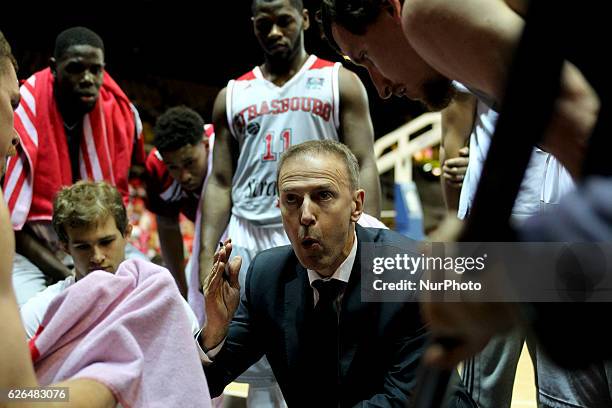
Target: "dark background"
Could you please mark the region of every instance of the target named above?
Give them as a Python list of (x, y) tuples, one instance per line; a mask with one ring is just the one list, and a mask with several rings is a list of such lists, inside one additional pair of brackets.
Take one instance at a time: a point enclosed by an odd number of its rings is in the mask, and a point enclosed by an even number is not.
[[(52, 53), (56, 36), (64, 29), (78, 25), (86, 26), (99, 34), (105, 43), (106, 68), (138, 108), (144, 125), (145, 140), (152, 140), (151, 129), (157, 117), (169, 107), (184, 104), (198, 111), (206, 121), (210, 123), (213, 103), (218, 91), (226, 85), (228, 80), (238, 77), (263, 61), (263, 54), (252, 30), (250, 0), (200, 1), (175, 0), (73, 1), (26, 2), (11, 0), (2, 0), (3, 11), (0, 15), (0, 28), (7, 38), (20, 65), (19, 78), (25, 79), (38, 70), (48, 66), (48, 60)], [(314, 16), (320, 0), (305, 0), (304, 5), (310, 10), (311, 26), (305, 36), (306, 51), (324, 58), (342, 62), (346, 67), (359, 75), (367, 89), (376, 139), (425, 111), (419, 104), (403, 99), (381, 100), (371, 82), (366, 71), (344, 60), (332, 50), (322, 38)], [(429, 207), (430, 198), (437, 214), (441, 203), (439, 188), (432, 180), (428, 183), (418, 179), (424, 176), (418, 165), (414, 175), (419, 187), (424, 206)], [(393, 171), (381, 176), (383, 191), (383, 209), (393, 208)]]
[[(139, 108), (145, 121), (152, 121), (168, 107), (178, 104), (185, 104), (197, 109), (209, 122), (215, 95), (229, 81), (263, 62), (262, 53), (252, 31), (250, 5), (250, 0), (202, 1), (170, 0), (134, 0), (95, 2), (56, 1), (52, 2), (23, 3), (27, 10), (22, 8), (16, 13), (4, 13), (0, 18), (0, 28), (8, 39), (21, 66), (19, 77), (24, 79), (37, 70), (46, 67), (51, 56), (56, 35), (64, 29), (77, 25), (83, 25), (97, 32), (105, 42), (107, 70), (116, 79)], [(365, 72), (351, 64), (344, 62), (347, 67), (359, 74), (367, 88), (377, 137), (381, 136), (423, 111), (419, 105), (405, 100), (381, 101)], [(327, 59), (342, 61), (321, 38), (317, 24), (312, 17), (318, 6), (319, 0), (306, 0), (305, 5), (311, 12), (311, 27), (306, 33), (306, 50)]]

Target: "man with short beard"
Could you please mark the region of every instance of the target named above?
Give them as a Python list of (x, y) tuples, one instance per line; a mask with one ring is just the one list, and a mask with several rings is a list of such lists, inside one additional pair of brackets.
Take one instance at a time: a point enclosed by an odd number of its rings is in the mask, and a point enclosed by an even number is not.
[[(74, 27), (61, 32), (56, 39), (54, 54), (50, 61), (50, 67), (36, 73), (21, 85), (21, 103), (15, 113), (15, 126), (20, 138), (17, 156), (9, 162), (4, 183), (4, 189), (16, 235), (17, 251), (13, 273), (18, 302), (22, 304), (39, 291), (45, 288), (46, 283), (62, 280), (72, 273), (68, 266), (71, 262), (61, 250), (51, 224), (53, 198), (60, 188), (81, 179), (105, 180), (118, 188), (126, 204), (129, 198), (128, 185), (128, 172), (133, 159), (141, 163), (144, 158), (143, 142), (140, 136), (142, 127), (136, 111), (127, 97), (105, 70), (104, 45), (98, 34), (84, 27)], [(131, 246), (130, 256), (142, 256)]]
[[(489, 116), (497, 116), (513, 55), (522, 33), (524, 25), (525, 2), (518, 0), (465, 0), (461, 1), (435, 0), (324, 0), (321, 9), (322, 24), (327, 37), (336, 49), (367, 68), (372, 78), (384, 78), (383, 83), (393, 84), (398, 83), (407, 88), (406, 96), (423, 102), (432, 109), (444, 108), (451, 99), (439, 97), (444, 93), (431, 92), (431, 83), (451, 85), (450, 80), (458, 81), (477, 97), (480, 113), (476, 119), (490, 121)], [(576, 177), (580, 173), (584, 151), (585, 141), (593, 127), (599, 107), (599, 101), (580, 71), (567, 61), (562, 70), (560, 92), (541, 147), (553, 155)], [(556, 405), (561, 398), (572, 406), (587, 406), (590, 399), (587, 392), (580, 392), (601, 379), (587, 372), (580, 375), (560, 370), (538, 353), (538, 362), (542, 358), (549, 372), (542, 372), (543, 363), (537, 363), (541, 402)], [(489, 359), (492, 367), (482, 369), (466, 366), (473, 375), (469, 380), (474, 386), (474, 396), (483, 407), (509, 406), (514, 378), (514, 366), (520, 352), (520, 347), (513, 352), (517, 355), (510, 362), (510, 373), (497, 378), (503, 369), (499, 355)], [(534, 199), (526, 200), (523, 212), (532, 214), (540, 210), (539, 191), (546, 186), (546, 180), (536, 180)], [(536, 167), (563, 169), (546, 161), (532, 168), (527, 177), (544, 178), (545, 171)], [(484, 161), (487, 149), (479, 152), (472, 145), (470, 166), (480, 154), (479, 160)], [(468, 188), (464, 185), (465, 199), (470, 199)], [(481, 132), (485, 137), (490, 131), (481, 126)], [(559, 177), (553, 177), (553, 185), (559, 184)], [(489, 374), (492, 380), (479, 382)], [(465, 203), (464, 210), (469, 210), (470, 203)], [(476, 182), (472, 182), (471, 189), (473, 194)], [(480, 392), (488, 388), (490, 392)]]
[[(432, 110), (438, 110), (447, 106), (454, 93), (451, 81), (458, 81), (488, 107), (497, 109), (503, 97), (505, 82), (512, 57), (521, 35), (524, 24), (523, 16), (526, 11), (526, 2), (519, 0), (466, 0), (459, 2), (444, 0), (323, 0), (321, 7), (321, 25), (330, 45), (357, 64), (367, 69), (381, 96), (393, 94), (422, 102)], [(580, 172), (584, 150), (584, 142), (593, 128), (599, 107), (599, 102), (593, 90), (580, 71), (569, 62), (563, 66), (559, 99), (544, 138), (543, 147), (552, 154), (576, 177)], [(389, 92), (398, 88), (403, 92)]]

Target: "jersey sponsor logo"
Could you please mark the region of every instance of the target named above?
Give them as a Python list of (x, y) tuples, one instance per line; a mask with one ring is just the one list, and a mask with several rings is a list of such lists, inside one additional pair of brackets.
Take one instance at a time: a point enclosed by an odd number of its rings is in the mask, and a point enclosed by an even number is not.
[(322, 89), (325, 81), (325, 79), (321, 77), (312, 77), (307, 79), (306, 88), (315, 90), (316, 89)]
[(265, 180), (259, 180), (252, 178), (247, 182), (246, 198), (254, 198), (264, 196), (269, 197), (273, 196), (277, 196), (277, 184), (276, 180), (271, 181)]
[(307, 112), (320, 117), (327, 122), (331, 119), (332, 107), (331, 103), (323, 101), (319, 99), (310, 97), (291, 97), (293, 98), (276, 99), (269, 101), (263, 101), (259, 106), (255, 104), (248, 106), (233, 116), (234, 127), (238, 134), (244, 133), (246, 123), (251, 121), (261, 116), (268, 115), (276, 115), (292, 111), (300, 111)]

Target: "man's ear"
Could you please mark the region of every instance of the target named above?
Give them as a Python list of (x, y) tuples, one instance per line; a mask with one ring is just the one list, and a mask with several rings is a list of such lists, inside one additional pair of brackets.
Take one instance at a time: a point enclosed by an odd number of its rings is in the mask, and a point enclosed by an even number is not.
[(402, 5), (401, 5), (399, 0), (387, 0), (387, 4), (384, 5), (385, 10), (390, 13), (392, 17), (401, 23), (401, 15)]
[(202, 142), (205, 148), (206, 152), (208, 152), (210, 148), (210, 143), (208, 137), (204, 137), (202, 140)]
[(351, 220), (356, 223), (362, 215), (364, 207), (365, 197), (365, 191), (362, 189), (357, 189), (353, 194), (352, 209), (351, 216)]
[(55, 58), (53, 57), (52, 56), (49, 60), (49, 61), (50, 70), (55, 79), (57, 72), (57, 62)]
[(307, 30), (310, 26), (310, 21), (309, 12), (308, 10), (304, 8), (302, 12), (303, 24), (303, 30)]
[(124, 236), (124, 238), (128, 239), (131, 235), (133, 228), (132, 224), (128, 223), (125, 229)]

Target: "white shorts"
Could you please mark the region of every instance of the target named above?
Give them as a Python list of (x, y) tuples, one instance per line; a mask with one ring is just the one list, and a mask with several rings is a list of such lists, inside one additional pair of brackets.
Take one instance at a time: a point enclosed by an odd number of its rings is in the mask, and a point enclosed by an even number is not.
[(283, 228), (282, 224), (276, 227), (264, 227), (258, 226), (245, 219), (236, 216), (232, 214), (228, 227), (228, 237), (232, 239), (232, 244), (252, 251), (259, 252), (266, 249), (290, 244), (289, 240)]

